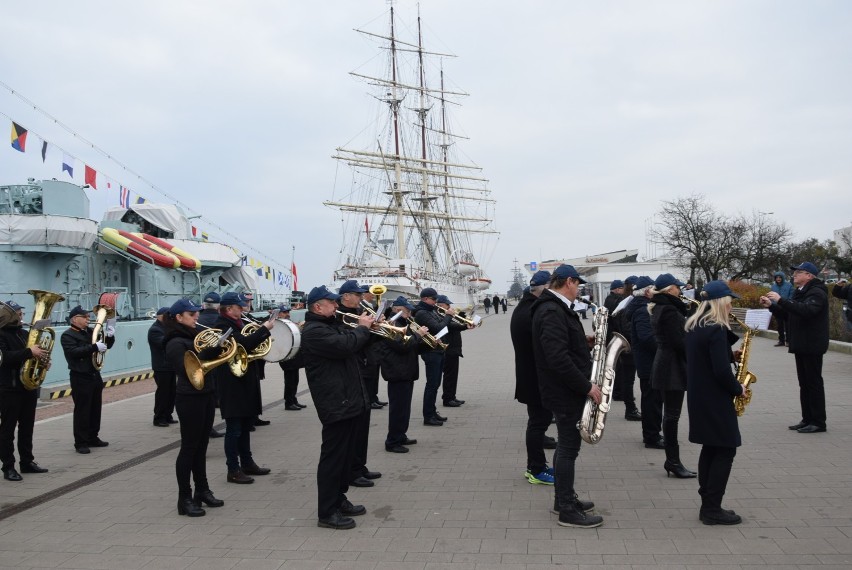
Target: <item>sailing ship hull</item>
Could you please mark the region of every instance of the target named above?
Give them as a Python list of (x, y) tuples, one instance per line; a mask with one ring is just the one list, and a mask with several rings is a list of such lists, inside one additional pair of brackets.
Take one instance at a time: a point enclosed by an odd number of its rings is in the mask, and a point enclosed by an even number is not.
[[(375, 284), (381, 284), (388, 288), (383, 299), (393, 299), (401, 295), (411, 300), (418, 300), (420, 291), (428, 287), (434, 288), (440, 295), (446, 295), (454, 305), (460, 308), (471, 308), (476, 306), (476, 298), (470, 287), (432, 280), (416, 280), (403, 276), (367, 276), (357, 278), (359, 284), (368, 287)], [(329, 286), (334, 290), (338, 290), (346, 280), (338, 279)]]

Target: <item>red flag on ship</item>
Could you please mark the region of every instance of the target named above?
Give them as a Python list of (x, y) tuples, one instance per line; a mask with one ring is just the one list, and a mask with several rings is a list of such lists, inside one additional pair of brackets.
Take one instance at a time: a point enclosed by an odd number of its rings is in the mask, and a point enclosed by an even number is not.
[(94, 169), (87, 165), (85, 165), (85, 184), (88, 184), (97, 190), (97, 182), (96, 184), (97, 173)]
[(294, 290), (298, 290), (297, 279), (297, 270), (294, 260), (291, 264), (291, 271), (293, 278), (293, 285), (292, 289)]

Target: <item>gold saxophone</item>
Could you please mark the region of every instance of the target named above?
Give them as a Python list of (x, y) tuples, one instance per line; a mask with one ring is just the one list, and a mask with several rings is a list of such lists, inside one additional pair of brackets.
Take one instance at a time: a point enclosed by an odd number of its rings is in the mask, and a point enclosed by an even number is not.
[(745, 331), (742, 341), (740, 356), (735, 362), (737, 382), (745, 387), (743, 394), (733, 398), (733, 403), (738, 417), (742, 416), (752, 397), (751, 385), (757, 382), (757, 376), (748, 370), (748, 360), (750, 355), (751, 341), (755, 333), (755, 329), (750, 328), (743, 322), (732, 314), (730, 315)]
[(40, 358), (31, 358), (26, 360), (21, 369), (21, 383), (28, 390), (34, 390), (39, 388), (45, 379), (47, 371), (50, 367), (50, 354), (55, 342), (55, 331), (52, 327), (35, 328), (38, 321), (49, 319), (52, 312), (53, 305), (57, 302), (64, 300), (62, 295), (46, 291), (34, 289), (27, 291), (34, 296), (35, 302), (31, 324), (26, 347), (38, 346), (47, 352), (47, 356)]

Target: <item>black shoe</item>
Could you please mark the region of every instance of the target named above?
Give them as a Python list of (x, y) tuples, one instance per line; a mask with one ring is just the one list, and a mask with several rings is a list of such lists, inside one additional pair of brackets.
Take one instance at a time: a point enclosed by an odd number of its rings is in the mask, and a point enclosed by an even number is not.
[(253, 420), (253, 425), (256, 426), (266, 426), (271, 424), (271, 421), (267, 420), (263, 420), (259, 418), (257, 418)]
[(253, 425), (252, 425), (248, 427), (248, 431), (251, 432), (252, 432), (256, 431), (256, 427)]
[(216, 438), (220, 438), (224, 437), (224, 433), (218, 431), (214, 429), (211, 429), (209, 436), (209, 438), (213, 439)]
[(665, 444), (664, 440), (661, 436), (658, 440), (649, 442), (645, 441), (645, 447), (651, 449), (665, 449)]
[(340, 506), (338, 510), (341, 514), (347, 517), (360, 516), (366, 514), (367, 510), (363, 505), (353, 505), (348, 499), (344, 499)]
[(394, 453), (408, 453), (409, 449), (408, 448), (398, 444), (397, 445), (389, 446), (385, 446), (386, 451)]
[(775, 347), (783, 347), (786, 345), (785, 342), (782, 342), (780, 341), (773, 345)]
[(364, 477), (358, 477), (350, 481), (350, 485), (361, 488), (367, 488), (372, 487), (376, 484), (374, 482)]
[(558, 522), (559, 526), (583, 528), (594, 528), (603, 525), (603, 518), (600, 516), (587, 514), (577, 509), (576, 505), (570, 504), (560, 512)]
[(412, 445), (417, 444), (417, 440), (415, 439), (406, 438), (406, 440), (401, 444), (406, 445)]
[(106, 447), (110, 444), (109, 443), (98, 438), (97, 438), (93, 441), (89, 442), (88, 446), (91, 447)]
[(91, 452), (89, 447), (88, 447), (84, 445), (83, 446), (79, 446), (75, 447), (76, 452), (82, 454), (88, 454)]
[(271, 471), (271, 469), (258, 466), (256, 463), (253, 463), (249, 465), (244, 465), (241, 470), (244, 474), (249, 475), (259, 476), (268, 475)]
[(367, 470), (363, 475), (364, 478), (371, 480), (378, 479), (382, 477), (382, 474), (379, 472), (374, 472)]
[(706, 525), (734, 525), (742, 522), (742, 518), (731, 511), (727, 511), (720, 508), (700, 512), (699, 519)]
[(285, 410), (292, 411), (300, 411), (303, 409), (299, 405), (292, 403), (285, 405)]
[(446, 417), (444, 417), (439, 414), (436, 412), (434, 415), (434, 417), (438, 420), (442, 422), (445, 422), (449, 419)]
[(432, 417), (424, 419), (424, 426), (443, 426), (443, 422), (442, 422), (436, 418)]
[(453, 407), (451, 408), (459, 407), (463, 404), (462, 403), (456, 400), (448, 400), (443, 403), (444, 408), (445, 407)]
[(210, 489), (201, 492), (197, 491), (196, 492), (193, 499), (194, 504), (199, 507), (203, 503), (209, 507), (221, 507), (224, 505), (224, 501), (216, 498)]
[(47, 473), (49, 470), (40, 466), (34, 461), (29, 463), (22, 463), (20, 466), (20, 473), (33, 473), (37, 474), (42, 473)]
[[(575, 494), (572, 502), (576, 509), (585, 513), (590, 513), (594, 510), (595, 506), (593, 502), (589, 501), (584, 501), (580, 500), (576, 494)], [(554, 501), (554, 505), (551, 511), (552, 514), (560, 515), (560, 510), (555, 499)]]
[(807, 422), (803, 421), (800, 422), (794, 425), (788, 426), (788, 429), (791, 430), (795, 431), (807, 426), (808, 424)]
[(341, 514), (338, 510), (334, 514), (327, 518), (319, 519), (318, 518), (317, 527), (336, 529), (342, 530), (354, 528), (356, 524), (354, 520)]
[(171, 417), (170, 417), (165, 421), (170, 424), (175, 424), (179, 423), (179, 421)]
[(23, 477), (12, 467), (10, 468), (2, 470), (4, 479), (11, 481), (22, 481)]
[(388, 402), (384, 401), (377, 400), (377, 401), (375, 402), (384, 407), (388, 405)]
[(303, 409), (309, 407), (306, 405), (302, 404), (297, 401), (295, 403), (298, 407), (303, 408)]
[(241, 470), (230, 472), (227, 475), (227, 482), (239, 484), (250, 484), (254, 482), (254, 480), (252, 477), (248, 476)]
[(697, 473), (687, 469), (679, 462), (671, 462), (667, 460), (664, 464), (664, 468), (667, 474), (667, 478), (673, 474), (677, 478), (693, 478), (697, 477)]
[(543, 449), (556, 449), (557, 445), (557, 441), (555, 438), (545, 435), (543, 438)]
[(158, 427), (169, 427), (170, 424), (167, 421), (163, 420), (154, 420), (153, 422), (153, 426)]
[(377, 402), (372, 402), (370, 405), (371, 409), (376, 410), (384, 409), (383, 408), (383, 406)]
[(813, 433), (826, 432), (826, 427), (821, 427), (816, 425), (810, 424), (812, 425), (807, 425), (797, 430), (798, 433)]
[(638, 409), (634, 407), (625, 411), (625, 419), (628, 421), (642, 421), (642, 416)]
[(191, 517), (198, 517), (206, 515), (206, 511), (194, 503), (190, 497), (186, 496), (178, 499), (177, 507), (179, 515), (185, 515)]

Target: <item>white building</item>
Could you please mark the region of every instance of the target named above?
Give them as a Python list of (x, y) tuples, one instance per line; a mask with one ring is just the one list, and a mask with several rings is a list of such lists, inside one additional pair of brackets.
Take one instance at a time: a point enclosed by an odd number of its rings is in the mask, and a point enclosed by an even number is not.
[(852, 245), (852, 225), (839, 229), (833, 231), (833, 239), (837, 246), (841, 255), (848, 255), (850, 251), (850, 245)]

